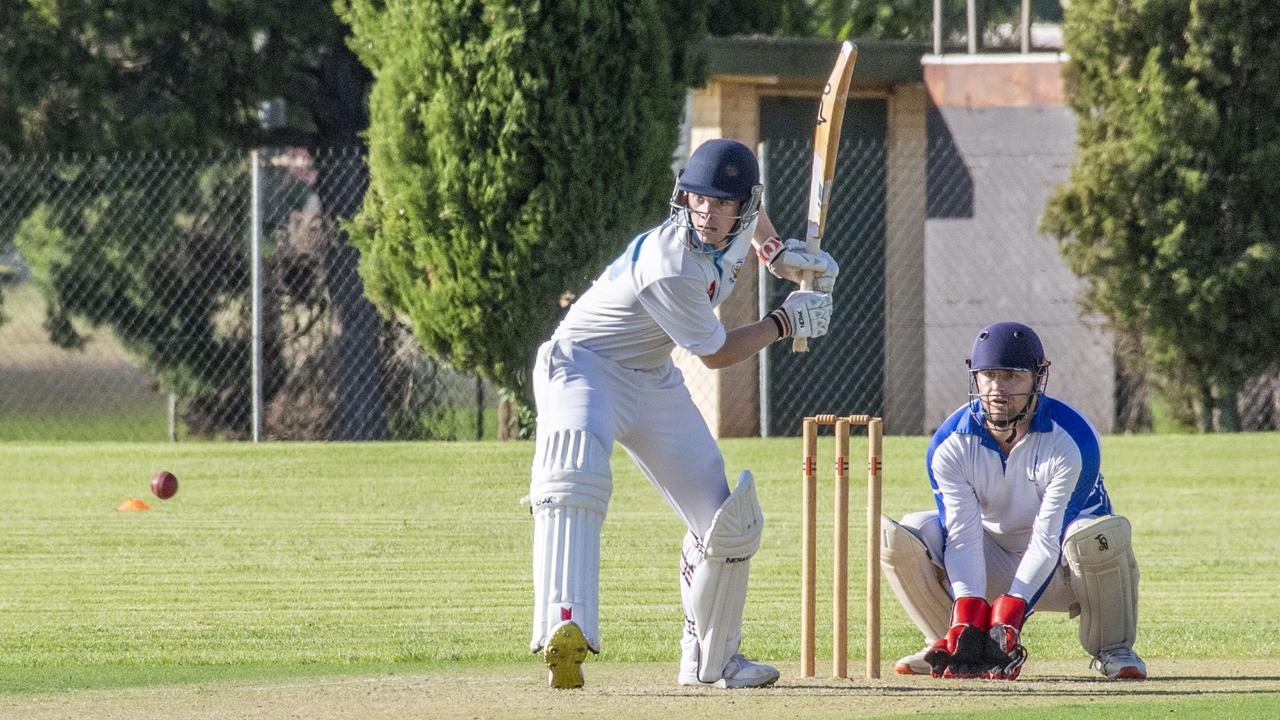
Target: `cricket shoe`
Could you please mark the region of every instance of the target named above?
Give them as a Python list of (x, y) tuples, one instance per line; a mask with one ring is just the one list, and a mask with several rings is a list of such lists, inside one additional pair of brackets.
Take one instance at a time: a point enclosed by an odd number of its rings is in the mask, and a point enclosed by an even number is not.
[(1109, 679), (1114, 680), (1141, 680), (1146, 679), (1147, 675), (1145, 664), (1131, 648), (1122, 646), (1104, 650), (1091, 662), (1090, 667), (1097, 670)]
[(895, 673), (903, 675), (932, 675), (932, 666), (925, 660), (925, 656), (933, 645), (925, 645), (923, 649), (915, 653), (900, 658), (895, 664)]
[(549, 687), (559, 689), (574, 689), (583, 687), (584, 683), (582, 665), (590, 648), (581, 628), (573, 620), (567, 620), (560, 623), (553, 628), (543, 650), (543, 657), (548, 670)]
[(698, 676), (699, 653), (695, 642), (691, 653), (687, 646), (683, 654), (678, 679), (679, 685), (690, 686), (726, 688), (752, 688), (769, 686), (777, 681), (780, 675), (778, 669), (766, 664), (753, 662), (740, 654), (733, 655), (727, 664), (719, 680), (710, 683), (701, 681)]

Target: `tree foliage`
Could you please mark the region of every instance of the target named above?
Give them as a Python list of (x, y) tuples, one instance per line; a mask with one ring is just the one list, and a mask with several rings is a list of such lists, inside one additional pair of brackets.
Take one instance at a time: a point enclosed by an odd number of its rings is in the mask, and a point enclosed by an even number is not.
[[(72, 320), (80, 317), (93, 326), (111, 326), (124, 347), (138, 357), (165, 388), (188, 400), (187, 423), (207, 432), (243, 432), (248, 423), (249, 394), (243, 379), (249, 373), (246, 322), (226, 323), (226, 316), (247, 318), (246, 285), (248, 259), (242, 238), (234, 238), (199, 216), (184, 213), (195, 205), (212, 206), (243, 187), (244, 168), (210, 163), (170, 175), (161, 187), (116, 179), (120, 171), (106, 158), (66, 159), (55, 170), (58, 197), (92, 197), (88, 203), (43, 202), (24, 220), (14, 239), (49, 304), (45, 325), (54, 344), (66, 348), (82, 348), (87, 339)], [(151, 162), (164, 165), (174, 159), (154, 155)], [(184, 215), (189, 222), (173, 222)]]
[(1235, 429), (1235, 398), (1244, 381), (1280, 358), (1275, 332), (1280, 325), (1280, 165), (1280, 45), (1274, 42), (1280, 28), (1280, 5), (1264, 0), (1150, 0), (1138, 3), (1115, 0), (1074, 0), (1066, 11), (1066, 49), (1071, 58), (1065, 72), (1069, 101), (1078, 118), (1078, 158), (1067, 183), (1053, 197), (1043, 223), (1058, 238), (1071, 269), (1089, 280), (1088, 305), (1106, 315), (1121, 331), (1139, 333), (1151, 363), (1166, 377), (1192, 382), (1200, 397), (1201, 426), (1207, 430), (1216, 404), (1221, 429)]
[[(107, 153), (277, 146), (356, 146), (367, 123), (365, 100), (372, 77), (346, 45), (346, 29), (328, 0), (296, 0), (266, 3), (249, 0), (121, 0), (117, 2), (13, 0), (0, 6), (0, 156), (22, 153)], [(110, 326), (123, 338), (135, 331), (126, 324), (165, 305), (150, 306), (152, 287), (180, 287), (192, 281), (180, 271), (205, 273), (200, 289), (211, 290), (235, 283), (217, 272), (242, 272), (247, 260), (202, 266), (193, 227), (184, 226), (184, 215), (204, 215), (212, 195), (188, 194), (180, 211), (170, 188), (146, 186), (147, 178), (119, 179), (110, 189), (56, 176), (9, 201), (12, 207), (32, 208), (72, 189), (98, 196), (79, 213), (42, 215), (25, 225), (28, 257), (48, 299), (54, 339), (75, 345), (72, 317)], [(378, 353), (380, 320), (362, 294), (354, 249), (338, 242), (326, 254), (328, 297), (343, 332), (336, 334), (335, 399), (347, 421), (336, 430), (339, 437), (379, 436), (381, 363), (368, 361)], [(173, 378), (185, 377), (184, 388), (217, 386), (211, 357), (200, 365), (160, 344), (129, 343), (174, 391)], [(361, 200), (319, 168), (314, 190), (327, 214), (349, 217)], [(105, 207), (134, 207), (153, 223), (141, 235), (120, 225), (96, 225), (94, 212)], [(207, 313), (188, 330), (210, 329), (234, 301), (224, 294), (218, 302), (199, 302), (181, 314)], [(153, 258), (134, 258), (133, 273), (97, 259), (129, 257), (140, 236), (154, 239)], [(258, 113), (263, 100), (285, 99), (288, 111), (284, 124), (263, 128)], [(204, 239), (244, 255), (243, 225), (225, 237)], [(14, 235), (16, 222), (0, 228), (0, 247)], [(235, 172), (203, 180), (210, 186), (228, 183)], [(80, 166), (71, 174), (81, 179), (103, 169)], [(180, 247), (196, 254), (166, 261)]]
[(882, 39), (924, 40), (931, 37), (932, 5), (914, 0), (770, 0), (715, 0), (709, 18), (709, 33), (716, 36), (751, 35), (755, 34), (843, 39), (859, 37)]
[[(933, 37), (933, 3), (918, 0), (716, 0), (711, 11), (709, 28), (711, 35), (720, 36), (763, 34), (770, 35), (843, 39), (860, 38), (928, 42)], [(978, 0), (976, 6), (978, 27), (989, 30), (998, 25), (1016, 26), (1021, 16), (1021, 0)], [(946, 45), (957, 45), (965, 42), (967, 27), (966, 3), (949, 1), (942, 4), (942, 21)], [(1032, 0), (1030, 8), (1033, 20), (1056, 22), (1061, 20), (1060, 0)], [(987, 40), (995, 39), (996, 33), (988, 32)]]
[(682, 80), (690, 70), (687, 50), (705, 24), (705, 12), (688, 2), (678, 11), (650, 0), (544, 0), (538, 3), (492, 0), (352, 0), (344, 11), (354, 30), (353, 46), (378, 77), (371, 95), (370, 158), (371, 185), (351, 234), (362, 250), (362, 271), (372, 297), (384, 310), (406, 316), (425, 347), (459, 367), (478, 370), (527, 403), (532, 399), (527, 375), (537, 344), (548, 336), (559, 316), (562, 294), (580, 291), (631, 235), (662, 216), (672, 180), (671, 164), (683, 99)]

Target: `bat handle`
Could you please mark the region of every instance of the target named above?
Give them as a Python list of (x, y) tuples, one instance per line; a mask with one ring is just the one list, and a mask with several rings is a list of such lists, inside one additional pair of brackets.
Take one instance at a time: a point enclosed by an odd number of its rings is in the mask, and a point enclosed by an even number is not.
[[(794, 353), (806, 353), (809, 349), (808, 337), (797, 337), (793, 338), (792, 349)], [(813, 271), (803, 271), (800, 284), (800, 290), (811, 291), (813, 288)]]

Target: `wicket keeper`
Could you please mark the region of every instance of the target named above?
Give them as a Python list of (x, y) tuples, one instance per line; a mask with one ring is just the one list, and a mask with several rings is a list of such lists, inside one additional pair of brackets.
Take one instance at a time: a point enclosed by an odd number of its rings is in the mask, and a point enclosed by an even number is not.
[[(821, 337), (829, 326), (837, 264), (827, 252), (809, 253), (801, 240), (780, 241), (760, 204), (762, 189), (757, 159), (746, 145), (722, 138), (699, 145), (676, 181), (666, 222), (637, 236), (576, 302), (537, 355), (533, 379), (538, 417), (530, 496), (534, 521), (533, 566), (534, 606), (531, 651), (542, 654), (552, 688), (575, 688), (584, 683), (581, 665), (588, 652), (599, 653), (598, 592), (601, 530), (612, 491), (610, 457), (616, 440), (687, 526), (681, 557), (681, 591), (685, 617), (678, 683), (685, 685), (756, 688), (776, 682), (778, 670), (738, 654), (750, 559), (760, 546), (763, 520), (750, 471), (743, 471), (731, 493), (721, 453), (670, 356), (677, 344), (714, 369), (732, 366), (784, 337)], [(759, 321), (726, 331), (714, 311), (732, 292), (751, 247), (776, 276), (797, 282), (804, 271), (813, 271), (816, 291), (794, 291), (777, 309)]]
[(1130, 521), (1114, 512), (1102, 480), (1099, 436), (1088, 420), (1075, 408), (1045, 394), (1049, 366), (1039, 338), (1029, 326), (1003, 321), (984, 328), (975, 338), (969, 360), (969, 403), (955, 411), (936, 431), (927, 450), (926, 467), (938, 509), (907, 514), (900, 523), (883, 518), (881, 563), (896, 597), (926, 638), (925, 648), (896, 662), (900, 674), (929, 674), (935, 677), (1016, 679), (1028, 655), (1019, 634), (1034, 611), (1067, 612), (1080, 618), (1079, 641), (1093, 659), (1091, 666), (1109, 679), (1144, 680), (1147, 667), (1133, 650), (1137, 632), (1138, 567), (1132, 550)]

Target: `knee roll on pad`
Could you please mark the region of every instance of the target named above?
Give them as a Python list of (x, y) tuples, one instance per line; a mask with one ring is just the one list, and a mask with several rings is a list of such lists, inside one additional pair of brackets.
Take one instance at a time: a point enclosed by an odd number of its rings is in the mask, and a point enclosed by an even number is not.
[(1080, 608), (1080, 641), (1085, 650), (1095, 657), (1104, 650), (1118, 646), (1132, 647), (1136, 639), (1139, 571), (1132, 549), (1130, 522), (1122, 516), (1111, 515), (1072, 524), (1063, 543), (1063, 549), (1071, 575), (1071, 586)]
[(612, 489), (611, 471), (609, 464), (610, 450), (595, 434), (582, 430), (560, 430), (551, 432), (540, 438), (533, 465), (532, 481), (530, 487), (530, 501), (535, 514), (539, 508), (551, 506), (583, 507), (599, 514), (601, 518), (605, 516)]
[(734, 491), (716, 512), (704, 541), (700, 545), (691, 534), (687, 535), (683, 551), (686, 612), (693, 621), (692, 633), (696, 635), (699, 648), (698, 678), (701, 682), (714, 683), (721, 679), (722, 673), (739, 646), (748, 580), (750, 558), (758, 551), (761, 541), (764, 519), (755, 491), (751, 473), (744, 470)]
[(904, 526), (882, 515), (881, 522), (881, 566), (893, 592), (908, 615), (930, 643), (945, 636), (950, 626), (952, 600), (941, 569), (930, 560), (926, 546), (917, 536)]
[(564, 620), (572, 619), (578, 624), (592, 650), (599, 652), (598, 597), (601, 531), (612, 489), (608, 450), (597, 436), (582, 430), (563, 430), (548, 433), (540, 441), (535, 456), (530, 494), (534, 523), (533, 577), (535, 598), (531, 650), (537, 652), (543, 647), (552, 628)]
[(714, 515), (704, 543), (706, 557), (730, 563), (747, 560), (757, 552), (761, 542), (764, 519), (754, 488), (753, 475), (748, 471), (743, 471), (735, 489)]

